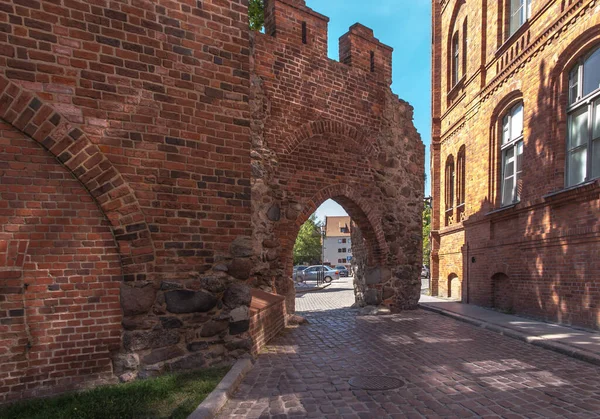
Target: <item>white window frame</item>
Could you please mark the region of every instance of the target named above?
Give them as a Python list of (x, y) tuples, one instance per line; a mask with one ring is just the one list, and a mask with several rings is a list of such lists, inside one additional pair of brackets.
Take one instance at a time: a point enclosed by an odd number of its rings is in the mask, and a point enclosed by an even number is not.
[[(523, 167), (521, 167), (521, 171), (517, 171), (517, 164), (519, 145), (523, 150), (524, 146), (524, 106), (523, 101), (511, 107), (509, 111), (505, 113), (501, 120), (501, 134), (500, 138), (501, 148), (501, 162), (502, 166), (501, 175), (500, 201), (502, 207), (512, 205), (520, 201), (520, 197), (518, 193), (518, 186), (521, 176)], [(504, 202), (506, 179), (505, 171), (506, 167), (506, 159), (507, 153), (513, 149), (514, 169), (512, 177), (514, 178), (513, 183), (512, 198), (511, 202)], [(522, 116), (523, 120), (521, 130), (521, 132), (516, 134), (512, 132), (513, 127), (512, 120), (518, 108), (522, 108)], [(505, 132), (508, 128), (508, 141), (504, 144)]]
[[(520, 5), (516, 10), (513, 7), (513, 2), (516, 0), (508, 0), (509, 4), (509, 21), (508, 23), (509, 27), (508, 38), (510, 38), (513, 34), (517, 32), (520, 27), (524, 25), (531, 16), (531, 6), (532, 0), (518, 0)], [(513, 25), (513, 19), (518, 19), (517, 24)]]
[[(600, 45), (592, 51), (581, 58), (569, 74), (568, 90), (567, 124), (566, 149), (566, 158), (565, 183), (566, 187), (573, 187), (600, 177), (600, 167), (594, 167), (594, 147), (600, 147), (600, 133), (594, 139), (594, 117), (598, 117), (594, 112), (600, 112), (600, 86), (584, 96), (583, 92), (584, 84), (584, 64), (596, 53), (600, 53)], [(587, 115), (587, 141), (578, 146), (570, 148), (569, 142), (571, 131), (571, 121), (572, 115), (583, 110), (584, 108)], [(582, 181), (575, 183), (569, 178), (570, 170), (570, 155), (583, 149), (586, 149), (586, 160), (585, 175)], [(576, 97), (572, 98), (572, 91), (574, 75), (577, 75), (577, 80)], [(594, 177), (594, 169), (596, 169), (597, 173)]]

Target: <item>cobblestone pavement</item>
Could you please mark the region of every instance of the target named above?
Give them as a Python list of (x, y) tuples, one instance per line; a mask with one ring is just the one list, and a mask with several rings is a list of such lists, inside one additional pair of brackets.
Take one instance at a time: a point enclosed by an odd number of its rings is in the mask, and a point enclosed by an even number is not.
[[(600, 418), (600, 368), (430, 312), (419, 310), (384, 316), (357, 316), (357, 310), (334, 308), (305, 314), (311, 324), (288, 329), (268, 346), (221, 414), (221, 418), (276, 418), (299, 417), (338, 418), (460, 418), (464, 417), (543, 418), (561, 417), (580, 418)], [(383, 391), (367, 391), (351, 387), (347, 382), (352, 376), (383, 375), (403, 379), (407, 384), (400, 389)], [(297, 306), (308, 308), (325, 296), (312, 295)]]
[(355, 301), (353, 283), (353, 277), (343, 278), (332, 281), (331, 285), (321, 291), (315, 292), (309, 292), (302, 294), (298, 294), (296, 298), (296, 312), (299, 314), (305, 314), (305, 312), (315, 312), (346, 308), (350, 307)]

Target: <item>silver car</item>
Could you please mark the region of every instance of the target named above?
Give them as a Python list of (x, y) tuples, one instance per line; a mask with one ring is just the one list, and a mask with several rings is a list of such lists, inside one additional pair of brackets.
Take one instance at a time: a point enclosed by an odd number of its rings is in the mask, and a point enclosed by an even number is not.
[(315, 266), (310, 266), (301, 272), (297, 272), (297, 276), (300, 281), (314, 280), (323, 279), (327, 283), (331, 282), (332, 280), (340, 278), (340, 272), (331, 268), (327, 266), (321, 265), (313, 265)]

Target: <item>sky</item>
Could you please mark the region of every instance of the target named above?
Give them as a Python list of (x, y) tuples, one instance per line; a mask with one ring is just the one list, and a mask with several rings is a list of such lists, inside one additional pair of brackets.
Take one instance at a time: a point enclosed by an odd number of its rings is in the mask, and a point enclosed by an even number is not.
[[(306, 0), (306, 4), (314, 10), (329, 17), (329, 57), (337, 60), (339, 56), (339, 37), (348, 31), (349, 27), (358, 22), (373, 29), (376, 38), (393, 48), (393, 80), (392, 89), (400, 98), (409, 102), (415, 109), (414, 123), (426, 147), (425, 170), (427, 177), (425, 196), (430, 196), (429, 149), (431, 134), (431, 52), (431, 0)], [(323, 220), (325, 215), (345, 215), (345, 211), (336, 203), (330, 200), (324, 203), (316, 212), (318, 218)]]

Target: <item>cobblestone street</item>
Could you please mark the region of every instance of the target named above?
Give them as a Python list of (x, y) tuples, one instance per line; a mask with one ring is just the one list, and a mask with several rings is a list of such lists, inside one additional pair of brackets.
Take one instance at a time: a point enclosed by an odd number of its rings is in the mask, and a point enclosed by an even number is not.
[[(426, 311), (420, 310), (385, 316), (357, 316), (357, 310), (345, 308), (353, 302), (352, 280), (341, 280), (323, 291), (306, 294), (297, 299), (297, 311), (308, 318), (310, 324), (288, 329), (267, 347), (222, 413), (221, 417), (259, 418), (312, 417), (337, 418), (471, 417), (536, 418), (545, 417), (600, 418), (600, 368), (589, 364)], [(387, 376), (401, 379), (407, 384), (399, 389), (382, 391), (367, 391), (351, 387), (348, 381), (354, 376)]]

